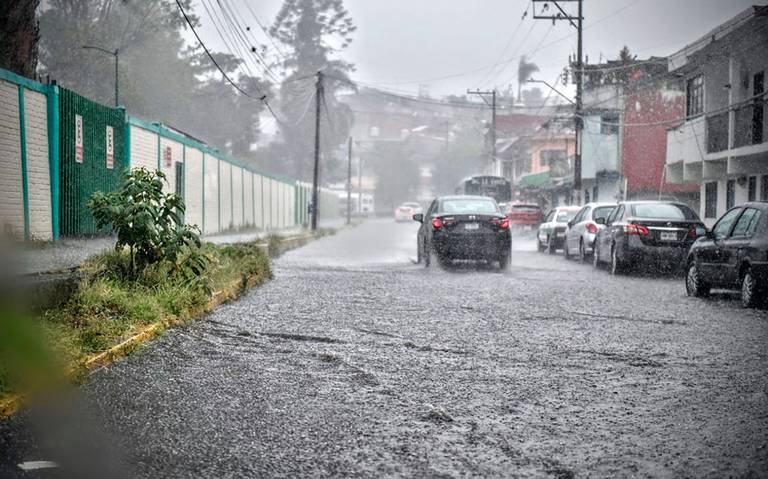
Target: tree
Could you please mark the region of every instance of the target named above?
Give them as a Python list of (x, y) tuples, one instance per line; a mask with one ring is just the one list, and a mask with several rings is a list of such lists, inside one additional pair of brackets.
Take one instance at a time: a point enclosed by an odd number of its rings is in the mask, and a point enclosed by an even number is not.
[(532, 74), (539, 71), (538, 67), (535, 63), (526, 61), (526, 57), (524, 55), (519, 59), (518, 72), (518, 99), (522, 98), (522, 84), (531, 78)]
[(384, 207), (393, 209), (401, 203), (415, 196), (419, 183), (419, 168), (415, 161), (413, 151), (409, 151), (409, 146), (407, 142), (386, 142), (376, 144), (367, 160), (371, 163), (371, 167), (377, 178), (376, 189), (376, 201), (379, 208)]
[(0, 3), (0, 67), (7, 69), (28, 78), (35, 78), (38, 60), (39, 27), (36, 18), (35, 12), (39, 4), (39, 0), (5, 0)]
[[(321, 113), (325, 118), (321, 137), (323, 151), (332, 151), (347, 138), (352, 122), (352, 113), (350, 107), (335, 100), (337, 91), (350, 88), (351, 82), (348, 75), (354, 68), (352, 64), (337, 58), (333, 58), (334, 53), (344, 50), (352, 41), (351, 35), (356, 29), (341, 0), (285, 0), (269, 32), (278, 42), (286, 47), (280, 66), (287, 74), (280, 87), (280, 109), (285, 120), (279, 125), (287, 150), (288, 172), (297, 178), (310, 179), (312, 171), (314, 116), (314, 105), (315, 76), (318, 71), (324, 72), (324, 102)], [(333, 165), (323, 165), (332, 169)]]
[(622, 63), (626, 65), (631, 63), (635, 61), (638, 55), (632, 55), (628, 47), (625, 44), (621, 50), (620, 49), (619, 55), (619, 59)]

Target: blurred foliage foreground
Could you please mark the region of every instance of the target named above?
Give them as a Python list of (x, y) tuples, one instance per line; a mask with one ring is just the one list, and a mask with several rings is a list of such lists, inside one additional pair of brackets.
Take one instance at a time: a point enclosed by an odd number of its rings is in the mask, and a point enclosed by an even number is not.
[(221, 246), (201, 242), (197, 231), (183, 223), (184, 203), (177, 195), (162, 193), (163, 173), (137, 170), (126, 174), (122, 187), (113, 193), (96, 193), (89, 204), (100, 227), (117, 235), (116, 250), (90, 257), (80, 268), (83, 277), (76, 291), (62, 307), (35, 313), (28, 312), (7, 298), (0, 298), (0, 398), (16, 392), (32, 393), (82, 377), (87, 359), (120, 343), (151, 324), (161, 323), (163, 327), (201, 315), (215, 294), (232, 297), (246, 286), (260, 284), (272, 277), (268, 254), (255, 242)]

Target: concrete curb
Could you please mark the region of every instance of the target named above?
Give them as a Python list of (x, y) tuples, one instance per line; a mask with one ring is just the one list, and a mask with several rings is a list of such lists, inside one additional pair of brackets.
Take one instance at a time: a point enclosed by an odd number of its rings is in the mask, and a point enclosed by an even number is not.
[[(122, 358), (141, 345), (153, 339), (164, 331), (167, 327), (184, 322), (173, 316), (167, 316), (159, 321), (143, 327), (130, 337), (104, 351), (91, 356), (79, 363), (72, 366), (69, 372), (69, 377), (72, 378), (81, 370), (91, 371), (111, 364)], [(197, 310), (192, 312), (189, 322), (198, 319), (203, 315), (211, 312), (217, 307), (228, 301), (236, 299), (252, 288), (269, 280), (259, 283), (255, 276), (241, 278), (233, 281), (226, 290), (216, 291), (208, 302)], [(11, 416), (24, 406), (26, 402), (26, 395), (18, 393), (10, 395), (0, 401), (0, 419)], [(278, 256), (288, 251), (305, 245), (314, 240), (319, 238), (310, 233), (297, 235), (281, 238)], [(264, 252), (268, 254), (268, 242), (257, 244)]]

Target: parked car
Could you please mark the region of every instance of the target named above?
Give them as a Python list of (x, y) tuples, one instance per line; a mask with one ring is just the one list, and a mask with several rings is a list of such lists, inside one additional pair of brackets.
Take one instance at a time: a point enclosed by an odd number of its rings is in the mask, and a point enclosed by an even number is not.
[(538, 227), (542, 220), (542, 209), (536, 204), (517, 203), (507, 204), (506, 213), (510, 221), (510, 227), (514, 230), (521, 230), (523, 231), (532, 230)]
[(396, 221), (411, 221), (414, 214), (420, 214), (424, 212), (420, 204), (415, 202), (406, 202), (396, 208), (394, 214)]
[(554, 254), (556, 250), (562, 248), (565, 243), (565, 235), (568, 222), (575, 217), (581, 208), (580, 206), (560, 206), (552, 209), (546, 216), (538, 228), (537, 235), (537, 248), (539, 252), (546, 251), (550, 254)]
[(490, 262), (497, 261), (502, 269), (507, 268), (511, 253), (511, 236), (509, 228), (509, 220), (500, 210), (495, 200), (489, 197), (458, 195), (435, 198), (425, 214), (415, 214), (413, 219), (421, 223), (417, 236), (417, 262), (423, 262), (429, 268), (436, 260), (442, 265), (456, 259), (483, 260)]
[(683, 263), (690, 247), (699, 236), (703, 236), (706, 232), (704, 225), (694, 211), (684, 204), (675, 202), (655, 201), (628, 201), (619, 203), (605, 221), (605, 228), (599, 231), (596, 237), (592, 264), (597, 268), (604, 262), (610, 263), (611, 274), (621, 274), (631, 266), (657, 264), (665, 266), (680, 267)]
[(574, 255), (578, 257), (581, 262), (585, 262), (590, 254), (592, 254), (595, 237), (600, 229), (604, 228), (604, 225), (599, 223), (597, 219), (602, 218), (602, 224), (617, 205), (614, 203), (596, 203), (592, 202), (583, 206), (573, 219), (569, 221), (565, 239), (564, 254), (567, 259)]
[(742, 206), (730, 209), (716, 223), (711, 231), (696, 241), (688, 254), (686, 264), (686, 291), (689, 296), (703, 297), (708, 295), (711, 288), (740, 289), (742, 306), (753, 307), (765, 302), (768, 297), (768, 202), (750, 202)]

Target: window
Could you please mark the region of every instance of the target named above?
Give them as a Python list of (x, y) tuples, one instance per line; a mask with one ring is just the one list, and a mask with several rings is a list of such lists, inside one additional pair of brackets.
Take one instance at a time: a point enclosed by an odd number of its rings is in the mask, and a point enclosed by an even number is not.
[(722, 217), (718, 221), (713, 228), (712, 232), (717, 239), (722, 239), (726, 237), (730, 231), (733, 224), (736, 219), (741, 211), (741, 208), (735, 208), (730, 210)]
[(718, 182), (710, 182), (705, 184), (705, 218), (717, 218), (717, 206), (718, 186)]
[[(763, 142), (764, 103), (764, 99), (756, 99), (754, 102), (752, 114), (752, 144), (758, 144)], [(755, 74), (753, 78), (753, 96), (761, 95), (764, 91), (764, 72), (762, 71)]]
[(689, 119), (700, 115), (704, 112), (704, 82), (702, 74), (686, 80), (686, 115)]
[(755, 176), (752, 176), (748, 178), (748, 201), (755, 201), (756, 197), (756, 193), (757, 179)]
[(606, 224), (610, 224), (618, 220), (622, 215), (624, 210), (624, 206), (622, 205), (621, 205), (612, 212), (609, 216), (606, 222)]
[(606, 113), (601, 116), (601, 135), (609, 135), (618, 134), (619, 130), (619, 115), (616, 113)]
[(552, 221), (556, 212), (557, 211), (554, 210), (550, 211), (544, 221), (546, 223), (548, 223)]
[(768, 175), (764, 175), (762, 178), (761, 183), (761, 200), (766, 201), (768, 201)]
[(599, 192), (598, 187), (597, 185), (593, 187), (593, 191), (592, 195), (593, 201), (598, 201), (598, 194)]
[(732, 235), (734, 237), (751, 237), (751, 236), (755, 229), (756, 223), (759, 221), (760, 213), (757, 209), (747, 207), (739, 218), (733, 230)]
[(590, 209), (589, 207), (583, 207), (578, 213), (573, 220), (574, 224), (582, 222), (586, 217)]
[(696, 220), (697, 218), (694, 212), (684, 205), (671, 203), (641, 203), (632, 205), (632, 216), (640, 218), (646, 218), (672, 220)]
[(482, 214), (494, 214), (499, 212), (497, 204), (492, 200), (479, 199), (474, 200), (460, 199), (462, 200), (446, 200), (442, 202), (441, 209), (442, 213), (455, 214), (473, 213)]
[(615, 208), (614, 206), (609, 206), (605, 207), (601, 207), (595, 208), (591, 217), (595, 220), (597, 220), (597, 218), (607, 218), (612, 212)]
[(729, 209), (735, 206), (735, 179), (728, 179), (726, 185), (726, 209)]
[(566, 223), (576, 216), (577, 210), (562, 210), (560, 211), (559, 211), (556, 218), (556, 222), (561, 223)]

